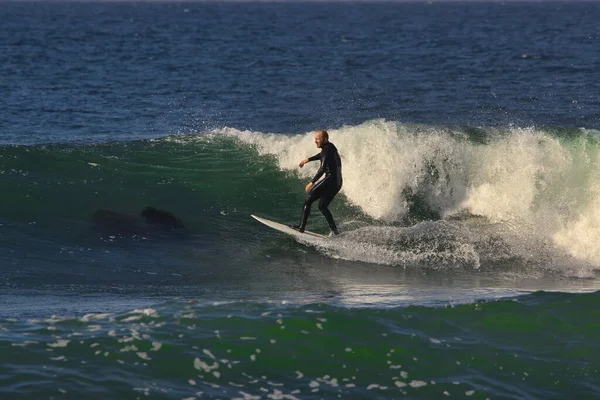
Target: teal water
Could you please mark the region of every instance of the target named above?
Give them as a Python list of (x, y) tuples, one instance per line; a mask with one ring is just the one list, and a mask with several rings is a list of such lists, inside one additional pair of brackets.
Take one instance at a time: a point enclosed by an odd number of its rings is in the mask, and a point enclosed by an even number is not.
[(184, 298), (119, 312), (91, 313), (76, 317), (51, 316), (24, 320), (2, 319), (0, 385), (3, 398), (54, 398), (80, 398), (81, 394), (94, 398), (345, 398), (445, 398), (561, 399), (566, 397), (592, 399), (598, 396), (599, 359), (597, 294), (564, 294), (540, 292), (511, 300), (479, 301), (470, 304), (441, 307), (412, 306), (404, 308), (351, 308), (312, 303), (291, 305), (278, 302), (218, 302), (189, 304)]

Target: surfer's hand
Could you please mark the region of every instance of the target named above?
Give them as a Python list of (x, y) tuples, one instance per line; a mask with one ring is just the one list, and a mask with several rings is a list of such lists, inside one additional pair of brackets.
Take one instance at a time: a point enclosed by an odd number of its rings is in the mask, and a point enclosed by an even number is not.
[(305, 191), (308, 193), (310, 190), (313, 184), (314, 183), (310, 182), (306, 185)]
[(302, 168), (308, 161), (309, 160), (305, 159), (303, 160), (299, 163), (299, 167)]

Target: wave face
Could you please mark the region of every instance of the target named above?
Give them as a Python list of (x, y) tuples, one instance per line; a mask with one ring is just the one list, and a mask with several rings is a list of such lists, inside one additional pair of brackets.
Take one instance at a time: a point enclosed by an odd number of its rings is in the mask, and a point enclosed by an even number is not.
[[(518, 128), (506, 129), (411, 125), (393, 121), (375, 120), (330, 131), (331, 139), (339, 149), (343, 162), (344, 187), (332, 207), (346, 234), (322, 243), (309, 243), (325, 255), (340, 259), (388, 265), (415, 266), (437, 269), (457, 268), (546, 270), (577, 276), (591, 276), (600, 265), (600, 251), (596, 243), (600, 235), (600, 174), (598, 132), (580, 129), (556, 131)], [(297, 161), (316, 152), (312, 132), (284, 135), (223, 128), (199, 134), (171, 136), (159, 139), (91, 145), (2, 146), (0, 156), (4, 205), (0, 219), (11, 230), (9, 242), (46, 234), (50, 242), (66, 234), (65, 241), (80, 240), (95, 211), (107, 209), (137, 218), (144, 206), (167, 210), (181, 218), (194, 243), (229, 252), (238, 245), (245, 249), (254, 239), (247, 236), (259, 228), (246, 218), (251, 213), (263, 214), (273, 219), (294, 222), (299, 217), (304, 183), (316, 172), (315, 162), (300, 170)], [(324, 220), (315, 209), (309, 222), (312, 230), (327, 232)], [(145, 241), (150, 235), (143, 226), (137, 236)], [(119, 234), (108, 234), (109, 241), (119, 239)]]

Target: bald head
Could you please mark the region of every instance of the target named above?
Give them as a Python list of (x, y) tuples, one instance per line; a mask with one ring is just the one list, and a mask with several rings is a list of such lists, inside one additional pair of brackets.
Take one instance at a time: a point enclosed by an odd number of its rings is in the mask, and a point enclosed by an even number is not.
[(323, 145), (328, 142), (329, 136), (327, 131), (325, 130), (317, 130), (314, 137), (315, 143), (318, 148), (322, 148)]

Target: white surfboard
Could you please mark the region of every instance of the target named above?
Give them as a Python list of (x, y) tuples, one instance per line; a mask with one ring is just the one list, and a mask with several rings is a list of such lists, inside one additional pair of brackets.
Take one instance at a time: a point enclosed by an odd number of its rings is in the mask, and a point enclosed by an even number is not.
[(294, 237), (301, 239), (311, 238), (326, 239), (326, 236), (311, 232), (306, 230), (302, 233), (286, 225), (253, 215), (250, 216), (265, 225), (276, 230)]

